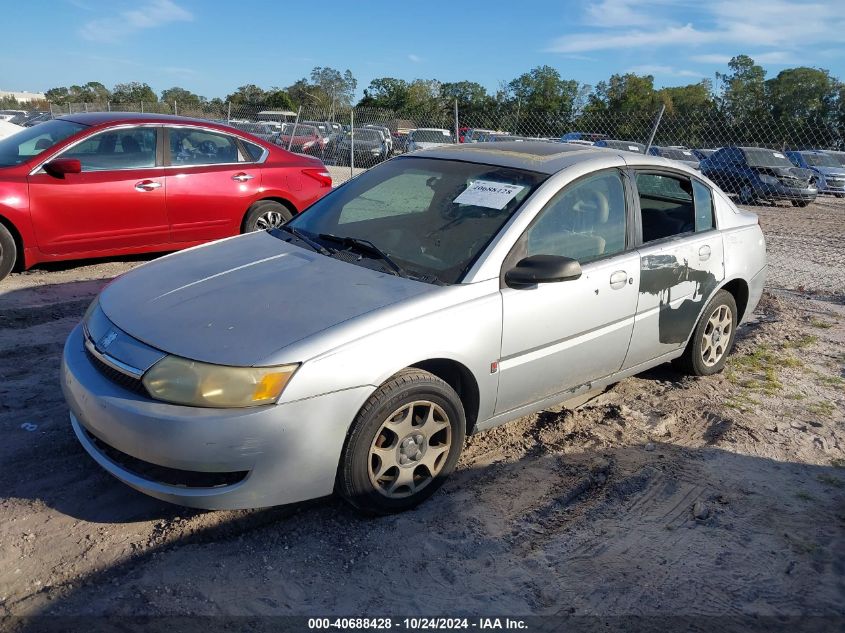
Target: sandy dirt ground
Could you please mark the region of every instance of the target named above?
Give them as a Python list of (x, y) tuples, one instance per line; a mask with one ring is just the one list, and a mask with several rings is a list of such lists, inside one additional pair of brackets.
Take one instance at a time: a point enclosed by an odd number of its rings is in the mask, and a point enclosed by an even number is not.
[[(199, 512), (165, 504), (138, 494), (103, 472), (74, 440), (57, 380), (62, 343), (93, 297), (110, 278), (139, 264), (144, 258), (52, 265), (10, 277), (0, 285), (0, 572), (0, 615), (183, 615), (586, 614), (591, 615), (676, 614), (845, 615), (845, 289), (835, 280), (810, 285), (815, 269), (844, 244), (841, 207), (818, 211), (839, 236), (815, 250), (796, 249), (796, 267), (774, 267), (772, 283), (751, 322), (739, 330), (736, 350), (723, 374), (703, 379), (683, 378), (667, 365), (622, 382), (575, 411), (551, 409), (469, 439), (457, 472), (434, 497), (412, 513), (378, 519), (364, 519), (333, 497), (297, 506), (242, 512)], [(818, 222), (795, 223), (791, 208), (759, 209), (776, 261), (787, 261), (790, 239), (816, 230)], [(6, 623), (26, 629), (26, 623), (13, 618)], [(809, 270), (796, 281), (786, 273)]]

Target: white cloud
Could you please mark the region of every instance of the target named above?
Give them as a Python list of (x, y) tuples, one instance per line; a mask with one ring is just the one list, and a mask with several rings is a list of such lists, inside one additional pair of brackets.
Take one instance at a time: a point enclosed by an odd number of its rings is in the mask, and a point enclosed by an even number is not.
[(408, 59), (412, 62), (416, 63), (420, 63), (422, 60), (418, 55), (414, 54), (408, 54)]
[[(604, 50), (651, 49), (671, 49), (675, 59), (680, 52), (679, 45), (688, 48), (718, 46), (733, 51), (761, 49), (753, 59), (765, 63), (783, 63), (793, 57), (788, 51), (800, 46), (805, 52), (809, 47), (840, 44), (845, 26), (845, 17), (840, 0), (769, 0), (762, 7), (758, 0), (720, 0), (683, 7), (686, 17), (682, 22), (672, 17), (679, 12), (674, 4), (663, 2), (633, 2), (629, 0), (603, 0), (586, 6), (583, 17), (584, 24), (594, 27), (585, 32), (560, 37), (552, 41), (546, 51), (573, 54)], [(722, 63), (730, 59), (731, 55), (712, 52), (689, 56), (700, 63)], [(690, 14), (697, 18), (691, 22)]]
[[(751, 52), (745, 53), (753, 59), (756, 63), (771, 64), (775, 65), (795, 63), (795, 54), (787, 51), (769, 51), (765, 52), (755, 53)], [(727, 65), (734, 55), (726, 54), (715, 53), (709, 54), (692, 55), (688, 58), (692, 61), (707, 64)]]
[(193, 14), (181, 7), (171, 0), (150, 0), (138, 8), (122, 12), (117, 16), (93, 20), (83, 25), (79, 32), (82, 37), (89, 40), (103, 42), (115, 42), (139, 30), (159, 27), (174, 22), (193, 20)]
[(584, 20), (589, 25), (605, 27), (622, 26), (645, 26), (654, 24), (654, 17), (640, 11), (645, 3), (637, 0), (602, 0), (599, 2), (591, 3), (586, 6)]

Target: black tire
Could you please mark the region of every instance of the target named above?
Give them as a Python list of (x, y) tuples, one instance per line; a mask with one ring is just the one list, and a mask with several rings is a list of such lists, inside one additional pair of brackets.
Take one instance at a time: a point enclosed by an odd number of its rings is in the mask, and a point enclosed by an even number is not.
[[(466, 426), (464, 410), (458, 395), (447, 383), (430, 373), (419, 369), (407, 368), (397, 373), (377, 389), (360, 410), (353, 423), (340, 460), (335, 490), (347, 501), (362, 513), (380, 515), (400, 512), (415, 507), (434, 493), (454, 469), (464, 444), (466, 433)], [(437, 469), (434, 475), (419, 455), (405, 466), (392, 466), (385, 474), (386, 483), (382, 487), (371, 479), (371, 468), (380, 461), (371, 452), (379, 441), (390, 420), (412, 403), (426, 402), (439, 408), (448, 419), (448, 449), (442, 459), (438, 456)], [(412, 477), (420, 476), (420, 488), (415, 492), (408, 489), (407, 496), (399, 498), (387, 496), (389, 491), (385, 490), (392, 478), (386, 474), (395, 471), (395, 482), (403, 468), (409, 469)], [(425, 440), (425, 450), (435, 451), (442, 443), (447, 431), (445, 427)], [(396, 456), (401, 451), (404, 438), (394, 434)], [(411, 407), (410, 418), (413, 423), (421, 421), (416, 407)], [(386, 448), (393, 455), (392, 445)]]
[(293, 217), (291, 210), (283, 204), (273, 200), (262, 200), (253, 204), (247, 212), (242, 228), (242, 232), (246, 233), (261, 230), (265, 230), (279, 226)]
[(845, 198), (845, 193), (836, 193), (834, 194), (836, 198)]
[[(720, 372), (724, 367), (727, 358), (731, 351), (735, 340), (738, 317), (736, 302), (732, 294), (724, 290), (719, 290), (706, 306), (685, 350), (683, 355), (672, 362), (676, 367), (685, 373), (695, 376), (706, 376)], [(723, 334), (720, 338), (723, 350), (717, 361), (711, 364), (705, 362), (706, 349), (704, 339), (709, 327), (713, 328), (710, 320), (722, 307), (726, 307), (730, 312), (730, 329), (728, 336), (727, 343), (724, 343)]]
[(791, 202), (794, 207), (799, 207), (803, 208), (808, 206), (811, 202), (812, 201), (804, 200), (792, 200)]
[(6, 227), (0, 224), (0, 280), (4, 279), (13, 269), (17, 260), (17, 247), (13, 237)]

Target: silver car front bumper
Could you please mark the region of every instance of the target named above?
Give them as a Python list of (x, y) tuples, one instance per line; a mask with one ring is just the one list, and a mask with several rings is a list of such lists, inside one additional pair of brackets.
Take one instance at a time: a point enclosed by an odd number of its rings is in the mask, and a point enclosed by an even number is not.
[(212, 409), (178, 406), (156, 401), (133, 392), (111, 381), (96, 368), (83, 348), (82, 327), (78, 326), (66, 341), (61, 368), (61, 385), (70, 409), (71, 423), (80, 443), (100, 466), (128, 485), (148, 495), (176, 504), (207, 509), (257, 508), (296, 502), (332, 494), (343, 443), (352, 420), (373, 389), (365, 386), (283, 404), (243, 409)]

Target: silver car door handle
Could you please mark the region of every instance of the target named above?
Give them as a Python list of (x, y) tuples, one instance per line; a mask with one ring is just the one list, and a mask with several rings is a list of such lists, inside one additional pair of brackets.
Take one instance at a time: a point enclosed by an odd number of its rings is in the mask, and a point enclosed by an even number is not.
[(610, 285), (612, 289), (621, 289), (626, 285), (628, 281), (628, 277), (626, 271), (621, 270), (613, 273), (610, 277)]
[(700, 261), (705, 261), (710, 258), (711, 254), (711, 248), (707, 245), (702, 245), (699, 250), (699, 257)]
[(161, 187), (161, 183), (155, 181), (147, 180), (142, 180), (135, 184), (135, 190), (141, 192), (145, 192), (152, 191)]
[(234, 180), (240, 182), (245, 182), (249, 180), (254, 178), (256, 176), (252, 175), (243, 173), (242, 173), (237, 174), (232, 176), (232, 180)]

